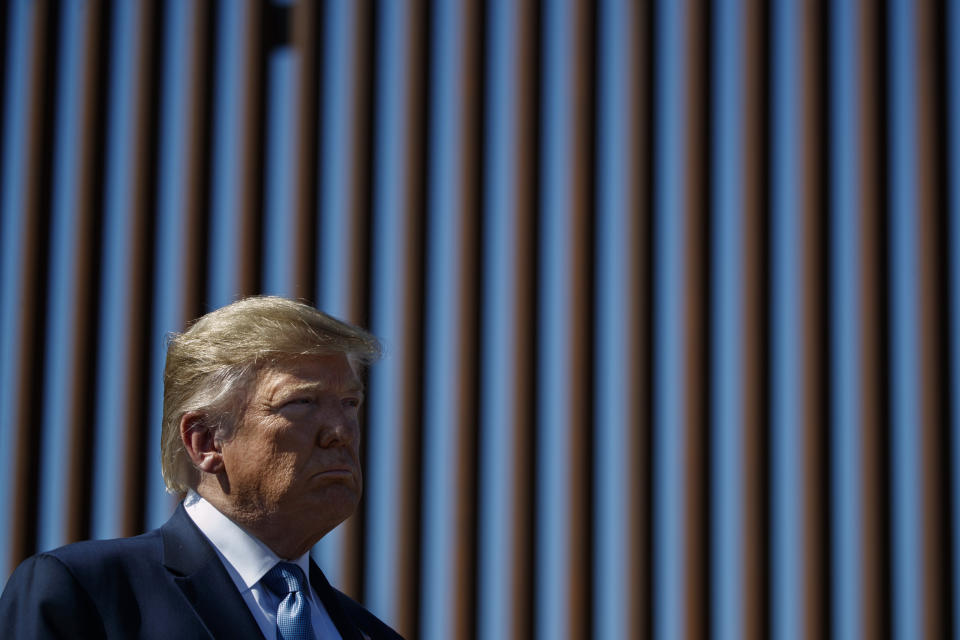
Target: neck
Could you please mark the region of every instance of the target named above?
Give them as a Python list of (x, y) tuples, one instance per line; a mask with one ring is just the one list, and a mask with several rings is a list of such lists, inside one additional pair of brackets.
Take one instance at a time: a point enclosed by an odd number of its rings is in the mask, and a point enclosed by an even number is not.
[(210, 490), (201, 485), (197, 487), (196, 492), (220, 512), (265, 545), (279, 557), (284, 560), (294, 561), (310, 550), (322, 536), (306, 532), (280, 517), (257, 508), (240, 505), (227, 494), (216, 490)]

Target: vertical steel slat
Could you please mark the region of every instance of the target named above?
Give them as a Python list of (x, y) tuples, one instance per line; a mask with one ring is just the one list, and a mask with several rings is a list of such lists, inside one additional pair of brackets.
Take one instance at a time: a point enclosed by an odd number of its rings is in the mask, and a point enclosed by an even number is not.
[(402, 278), (400, 313), (404, 350), (408, 356), (403, 362), (402, 395), (411, 399), (402, 418), (403, 432), (404, 463), (401, 468), (401, 486), (405, 503), (411, 507), (404, 509), (398, 521), (401, 528), (398, 589), (395, 595), (400, 615), (397, 622), (399, 628), (405, 630), (405, 635), (417, 636), (422, 628), (419, 611), (422, 583), (419, 540), (422, 527), (422, 457), (424, 306), (425, 231), (427, 135), (426, 131), (431, 115), (427, 99), (432, 81), (428, 50), (431, 2), (414, 0), (404, 24), (408, 40), (410, 65), (405, 109), (408, 119), (404, 124), (409, 134), (404, 152), (405, 180), (404, 200), (401, 204), (407, 233), (406, 258)]
[(0, 558), (0, 575), (5, 581), (20, 559), (13, 543), (19, 523), (15, 517), (14, 502), (16, 491), (15, 462), (19, 443), (14, 423), (18, 380), (15, 372), (20, 349), (18, 315), (20, 291), (23, 285), (21, 240), (23, 220), (19, 213), (22, 201), (22, 164), (20, 156), (24, 140), (25, 98), (28, 94), (25, 88), (30, 63), (28, 36), (32, 5), (22, 3), (8, 3), (1, 9), (5, 19), (4, 39), (0, 44), (5, 65), (3, 72), (2, 137), (0, 168), (0, 262), (0, 473), (2, 477), (0, 484), (0, 542), (3, 548)]
[(122, 535), (125, 529), (125, 508), (124, 501), (128, 427), (125, 421), (126, 405), (130, 391), (126, 384), (125, 352), (131, 328), (127, 321), (126, 295), (129, 291), (130, 261), (132, 257), (128, 242), (131, 226), (136, 220), (128, 214), (134, 209), (131, 194), (137, 162), (133, 160), (136, 117), (136, 73), (140, 50), (136, 43), (138, 13), (143, 3), (116, 3), (110, 34), (115, 63), (111, 64), (107, 98), (107, 129), (105, 133), (106, 150), (103, 205), (101, 294), (98, 305), (97, 359), (101, 366), (97, 371), (92, 466), (91, 537), (110, 538)]
[(462, 118), (461, 125), (464, 129), (461, 202), (465, 224), (461, 226), (462, 268), (458, 285), (460, 292), (457, 302), (460, 308), (462, 329), (459, 348), (459, 380), (460, 412), (455, 417), (461, 424), (462, 433), (456, 457), (459, 462), (457, 482), (459, 494), (453, 507), (457, 528), (454, 534), (456, 552), (454, 561), (458, 571), (455, 587), (459, 590), (454, 632), (459, 637), (476, 637), (477, 570), (479, 453), (479, 424), (481, 369), (480, 325), (482, 284), (483, 188), (483, 147), (485, 139), (483, 104), (485, 89), (486, 37), (488, 32), (483, 2), (468, 0), (462, 20), (465, 26), (464, 58), (462, 64)]
[(530, 573), (532, 513), (531, 466), (533, 374), (534, 314), (533, 301), (536, 247), (534, 238), (536, 143), (536, 24), (533, 6), (493, 1), (488, 8), (489, 32), (485, 108), (484, 224), (483, 239), (482, 348), (479, 463), (477, 636), (482, 639), (532, 637), (532, 577)]
[(428, 135), (428, 165), (425, 315), (424, 412), (422, 504), (420, 634), (423, 638), (467, 637), (470, 632), (468, 609), (472, 605), (469, 544), (472, 527), (473, 434), (471, 416), (474, 412), (472, 349), (475, 313), (470, 309), (477, 292), (472, 276), (475, 258), (473, 240), (476, 234), (476, 196), (472, 194), (470, 165), (474, 154), (469, 132), (477, 130), (478, 123), (471, 120), (469, 107), (477, 98), (471, 95), (473, 44), (469, 36), (472, 8), (467, 2), (439, 4), (433, 16), (431, 51), (433, 75), (430, 93), (430, 127)]
[(148, 476), (145, 480), (147, 500), (145, 518), (147, 528), (159, 526), (170, 516), (175, 498), (165, 493), (160, 466), (160, 455), (165, 337), (169, 332), (182, 332), (187, 322), (201, 315), (206, 269), (205, 217), (210, 194), (209, 174), (212, 90), (207, 87), (211, 84), (214, 46), (211, 35), (215, 24), (215, 3), (193, 3), (180, 1), (169, 5), (165, 18), (164, 67), (160, 127), (162, 143), (158, 159), (157, 216), (154, 247), (156, 258), (153, 286), (153, 318), (149, 346), (151, 350), (149, 426), (146, 467)]
[(303, 4), (299, 8), (266, 2), (261, 8), (261, 50), (264, 57), (264, 77), (260, 95), (262, 101), (257, 108), (262, 109), (258, 127), (251, 129), (249, 142), (262, 144), (262, 156), (271, 160), (249, 168), (263, 175), (262, 196), (263, 204), (262, 217), (255, 227), (259, 239), (262, 263), (256, 288), (257, 292), (275, 295), (293, 296), (303, 277), (297, 272), (305, 257), (298, 254), (305, 241), (312, 241), (312, 234), (301, 227), (301, 222), (313, 222), (301, 216), (300, 197), (302, 193), (299, 182), (301, 151), (305, 144), (316, 148), (315, 132), (312, 140), (304, 139), (305, 132), (296, 132), (301, 119), (301, 107), (308, 107), (306, 93), (316, 91), (316, 81), (300, 86), (304, 65), (316, 69), (315, 60), (303, 60), (305, 51), (297, 49), (298, 32), (316, 28), (299, 22), (310, 17), (304, 13)]
[[(240, 249), (245, 246), (244, 231), (250, 224), (252, 205), (244, 190), (250, 187), (245, 183), (257, 176), (245, 176), (243, 161), (245, 133), (244, 109), (250, 100), (246, 98), (244, 80), (249, 76), (258, 77), (259, 66), (250, 71), (247, 62), (252, 55), (246, 52), (248, 47), (259, 47), (257, 42), (248, 43), (244, 40), (252, 4), (248, 2), (218, 2), (218, 20), (215, 26), (216, 51), (212, 72), (217, 79), (212, 88), (215, 117), (212, 142), (215, 153), (212, 161), (209, 230), (208, 296), (204, 301), (205, 308), (212, 309), (231, 303), (244, 288), (241, 284), (242, 275), (252, 269), (259, 270), (259, 254), (249, 254)], [(246, 266), (236, 270), (235, 264), (242, 261)]]
[(856, 2), (833, 3), (830, 12), (830, 43), (834, 63), (830, 76), (830, 152), (830, 252), (831, 276), (829, 361), (833, 372), (830, 420), (831, 428), (831, 536), (832, 560), (829, 577), (833, 586), (830, 633), (834, 637), (853, 640), (864, 636), (861, 606), (863, 597), (862, 492), (862, 404), (863, 378), (860, 366), (862, 355), (860, 337), (862, 282), (860, 239), (862, 222), (859, 186), (864, 164), (858, 154), (861, 138), (857, 123), (861, 101), (858, 72), (860, 39)]
[(240, 159), (238, 192), (240, 197), (237, 209), (230, 212), (232, 224), (237, 226), (236, 255), (232, 267), (237, 275), (236, 289), (232, 293), (232, 299), (260, 293), (262, 280), (263, 247), (262, 243), (265, 179), (265, 137), (268, 95), (267, 68), (270, 43), (267, 38), (267, 30), (269, 9), (267, 0), (247, 0), (245, 20), (243, 27), (243, 62), (241, 76), (242, 114)]
[(648, 359), (642, 355), (645, 320), (641, 309), (648, 306), (644, 260), (648, 258), (641, 236), (642, 223), (650, 217), (643, 198), (650, 186), (641, 173), (642, 133), (646, 105), (641, 102), (643, 69), (639, 54), (641, 38), (638, 28), (640, 8), (617, 1), (601, 4), (597, 33), (598, 58), (596, 68), (598, 79), (596, 189), (596, 234), (594, 247), (596, 300), (594, 328), (595, 371), (593, 380), (595, 445), (593, 507), (596, 515), (593, 527), (593, 637), (640, 637), (641, 619), (649, 615), (649, 603), (645, 601), (638, 579), (646, 532), (642, 527), (641, 496), (647, 486), (640, 449), (641, 433), (649, 427), (640, 417), (648, 400), (644, 383), (650, 377), (643, 371)]
[[(353, 3), (357, 13), (352, 50), (356, 80), (349, 91), (357, 112), (349, 129), (349, 140), (356, 152), (350, 156), (350, 178), (346, 185), (348, 201), (345, 209), (350, 221), (350, 230), (346, 244), (349, 250), (344, 266), (348, 283), (353, 283), (344, 296), (345, 312), (348, 319), (363, 326), (370, 326), (371, 234), (373, 142), (375, 63), (375, 18), (371, 2), (366, 0)], [(345, 588), (353, 588), (358, 598), (364, 592), (363, 545), (365, 525), (363, 508), (346, 523), (347, 527), (343, 533), (344, 545)], [(365, 460), (368, 439), (361, 443), (361, 450)]]
[[(192, 71), (186, 113), (185, 161), (183, 175), (186, 184), (182, 228), (182, 268), (174, 293), (181, 298), (179, 315), (172, 318), (174, 326), (181, 327), (189, 320), (198, 317), (207, 310), (210, 302), (207, 296), (208, 240), (212, 199), (213, 127), (216, 90), (222, 82), (216, 71), (216, 55), (218, 42), (224, 35), (218, 31), (219, 18), (223, 11), (223, 3), (218, 0), (210, 0), (189, 7), (193, 20), (190, 67)], [(173, 55), (172, 50), (168, 48), (167, 55)], [(162, 308), (158, 304), (155, 313)]]
[[(7, 2), (0, 9), (0, 33), (3, 37), (0, 47), (0, 114), (4, 119), (0, 124), (0, 185), (5, 174), (6, 157), (5, 153), (7, 132), (6, 128), (8, 108), (8, 80), (15, 74), (10, 73), (13, 69), (8, 68), (8, 64), (13, 64), (11, 60), (15, 59), (12, 50), (16, 40), (13, 20), (15, 3)], [(0, 298), (3, 294), (4, 281), (0, 278)]]
[[(369, 189), (369, 117), (372, 107), (368, 85), (371, 81), (369, 24), (372, 18), (369, 3), (334, 2), (326, 4), (323, 21), (322, 79), (321, 141), (319, 213), (317, 244), (317, 290), (314, 294), (320, 308), (336, 316), (361, 325), (367, 325), (366, 310), (367, 288), (365, 250), (369, 211), (364, 195)], [(361, 596), (362, 508), (356, 514), (324, 538), (315, 549), (327, 576), (340, 589), (358, 600)]]
[(264, 154), (267, 55), (269, 44), (266, 37), (267, 0), (247, 0), (243, 2), (223, 2), (220, 6), (220, 19), (217, 28), (218, 49), (215, 74), (220, 78), (217, 86), (214, 146), (217, 151), (214, 165), (212, 210), (210, 224), (211, 258), (209, 281), (210, 297), (204, 302), (211, 308), (221, 307), (240, 297), (259, 293), (263, 255), (261, 239), (264, 190)]
[(148, 410), (144, 390), (148, 388), (150, 360), (149, 338), (152, 320), (152, 297), (155, 223), (157, 214), (157, 177), (159, 137), (159, 101), (163, 63), (163, 11), (154, 3), (147, 3), (140, 14), (137, 27), (138, 57), (134, 131), (133, 186), (128, 214), (134, 221), (130, 229), (127, 269), (130, 273), (126, 298), (128, 332), (124, 366), (128, 397), (121, 421), (127, 431), (124, 474), (126, 479), (123, 497), (124, 521), (123, 535), (135, 535), (144, 531), (145, 501), (146, 435)]
[(919, 426), (923, 523), (921, 544), (923, 568), (923, 632), (925, 637), (947, 637), (949, 633), (947, 601), (949, 553), (947, 544), (949, 520), (947, 457), (943, 455), (948, 447), (946, 401), (947, 344), (945, 283), (948, 265), (945, 240), (947, 233), (944, 192), (946, 188), (945, 155), (937, 152), (942, 148), (946, 120), (941, 115), (941, 98), (944, 94), (943, 53), (940, 24), (944, 17), (931, 2), (918, 2), (915, 6), (916, 75), (914, 81), (917, 102), (915, 115), (917, 174), (915, 215), (917, 228), (918, 349), (922, 381), (919, 399)]
[[(44, 339), (49, 366), (44, 370), (43, 397), (68, 398), (67, 386), (71, 383), (63, 377), (70, 370), (68, 336), (72, 311), (78, 308), (75, 300), (68, 300), (74, 290), (69, 281), (73, 267), (71, 258), (74, 248), (72, 241), (77, 235), (72, 215), (74, 194), (76, 119), (79, 110), (72, 108), (77, 101), (76, 66), (82, 61), (82, 42), (78, 35), (80, 28), (77, 12), (66, 9), (57, 38), (61, 43), (57, 65), (57, 98), (54, 120), (56, 148), (51, 150), (54, 159), (51, 191), (49, 280), (44, 292), (50, 320)], [(35, 426), (40, 429), (40, 449), (47, 453), (38, 461), (37, 532), (37, 549), (50, 549), (66, 543), (63, 536), (67, 511), (64, 496), (68, 438), (67, 403), (56, 403), (44, 411), (42, 424)]]
[(771, 411), (770, 466), (771, 488), (771, 636), (783, 640), (805, 637), (807, 625), (804, 574), (808, 544), (804, 519), (805, 496), (804, 491), (804, 346), (803, 249), (804, 178), (803, 151), (804, 139), (803, 30), (803, 3), (790, 0), (781, 0), (772, 9), (771, 152), (772, 176), (770, 253), (771, 257)]
[(520, 63), (516, 79), (515, 109), (518, 129), (514, 134), (515, 146), (512, 150), (517, 159), (515, 174), (511, 178), (516, 275), (511, 302), (515, 322), (516, 356), (510, 364), (516, 381), (511, 416), (515, 429), (512, 441), (516, 451), (511, 472), (518, 488), (510, 515), (514, 548), (511, 582), (517, 607), (514, 611), (513, 628), (516, 637), (532, 638), (534, 634), (535, 609), (538, 598), (534, 574), (537, 518), (535, 512), (537, 460), (537, 409), (534, 401), (540, 385), (537, 368), (537, 334), (540, 311), (535, 298), (540, 257), (538, 213), (541, 207), (542, 194), (538, 188), (541, 141), (544, 135), (544, 127), (538, 116), (542, 89), (540, 74), (542, 43), (543, 6), (524, 6), (517, 11), (517, 46)]
[(36, 425), (43, 423), (43, 405), (39, 402), (44, 368), (43, 342), (46, 322), (44, 303), (46, 287), (47, 234), (50, 220), (50, 204), (54, 101), (59, 29), (59, 7), (46, 2), (36, 2), (22, 18), (28, 20), (28, 56), (31, 73), (26, 88), (25, 134), (19, 160), (23, 166), (20, 202), (5, 213), (22, 216), (21, 235), (17, 240), (20, 245), (20, 270), (21, 288), (13, 302), (16, 318), (18, 348), (14, 366), (11, 422), (7, 427), (13, 431), (15, 457), (11, 482), (14, 492), (10, 517), (13, 527), (10, 543), (12, 566), (36, 550), (38, 465), (34, 462), (39, 453), (40, 432)]
[(482, 3), (471, 0), (466, 5), (462, 18), (465, 28), (463, 48), (461, 105), (464, 136), (460, 169), (462, 185), (461, 205), (464, 223), (460, 228), (461, 267), (456, 304), (460, 307), (461, 321), (458, 372), (459, 413), (454, 416), (461, 425), (461, 438), (455, 456), (458, 461), (456, 484), (459, 491), (451, 510), (456, 526), (453, 538), (455, 549), (454, 564), (457, 568), (455, 587), (458, 591), (453, 632), (460, 637), (468, 637), (476, 633), (476, 574), (478, 445), (479, 375), (479, 312), (481, 284), (482, 188), (482, 152), (483, 112), (481, 107), (483, 96), (484, 44), (485, 28)]
[(112, 4), (107, 1), (88, 3), (85, 12), (84, 37), (90, 49), (84, 60), (81, 132), (78, 143), (79, 149), (77, 197), (74, 204), (78, 232), (74, 268), (75, 273), (76, 299), (81, 302), (73, 320), (72, 368), (69, 374), (74, 381), (70, 394), (71, 420), (69, 475), (69, 496), (68, 539), (75, 540), (87, 537), (90, 533), (92, 499), (92, 466), (94, 443), (95, 387), (99, 362), (97, 356), (97, 321), (100, 295), (103, 211), (105, 199), (106, 147), (112, 13)]
[(41, 450), (48, 452), (38, 461), (41, 469), (38, 549), (48, 549), (86, 537), (89, 508), (89, 462), (92, 406), (89, 380), (93, 379), (93, 315), (96, 305), (98, 214), (94, 200), (96, 173), (94, 168), (103, 163), (96, 150), (101, 147), (103, 128), (98, 112), (102, 109), (104, 83), (99, 72), (102, 54), (101, 31), (106, 28), (104, 3), (92, 2), (83, 9), (68, 7), (63, 21), (60, 100), (57, 109), (58, 125), (52, 233), (51, 276), (48, 297), (50, 324), (46, 346), (52, 360), (45, 380), (45, 397), (65, 399), (52, 405), (43, 428)]
[(744, 637), (744, 550), (745, 480), (743, 455), (745, 416), (744, 405), (744, 347), (747, 337), (743, 330), (745, 318), (744, 227), (746, 160), (744, 149), (744, 78), (741, 21), (744, 15), (742, 3), (736, 0), (719, 4), (715, 7), (711, 53), (714, 94), (712, 100), (711, 147), (711, 274), (708, 285), (714, 291), (710, 343), (711, 450), (710, 531), (710, 634), (715, 637), (732, 639)]
[(539, 184), (541, 195), (539, 240), (541, 247), (537, 301), (541, 311), (538, 324), (538, 372), (541, 382), (536, 399), (537, 423), (536, 540), (535, 577), (538, 594), (534, 633), (541, 638), (578, 637), (589, 633), (588, 560), (586, 549), (588, 526), (587, 496), (590, 492), (589, 376), (588, 307), (591, 303), (589, 249), (590, 164), (592, 157), (588, 128), (590, 96), (590, 24), (585, 3), (550, 3), (544, 8), (543, 91), (540, 112), (544, 119)]
[(710, 629), (710, 562), (709, 551), (710, 515), (709, 480), (710, 476), (709, 433), (708, 426), (711, 412), (709, 319), (715, 311), (710, 298), (709, 274), (711, 270), (710, 152), (712, 147), (708, 106), (715, 96), (711, 94), (711, 36), (708, 3), (692, 0), (686, 5), (685, 44), (685, 67), (681, 67), (685, 84), (685, 102), (684, 199), (683, 294), (684, 298), (682, 323), (684, 335), (684, 372), (683, 387), (686, 398), (683, 422), (685, 449), (683, 456), (684, 472), (684, 563), (685, 637), (705, 638)]
[(591, 503), (594, 474), (592, 467), (594, 445), (592, 379), (595, 374), (592, 336), (594, 332), (593, 311), (596, 302), (593, 252), (594, 244), (595, 177), (596, 61), (596, 10), (594, 3), (581, 0), (573, 6), (575, 62), (571, 65), (572, 143), (571, 168), (573, 172), (571, 198), (570, 254), (567, 274), (570, 294), (569, 307), (571, 336), (569, 365), (571, 373), (570, 414), (572, 421), (569, 443), (574, 481), (577, 469), (583, 469), (582, 481), (573, 483), (569, 496), (570, 563), (569, 608), (571, 638), (590, 635), (593, 615), (590, 596), (594, 589), (591, 559), (592, 528), (591, 521), (595, 516)]
[(2, 45), (8, 68), (4, 68), (3, 141), (0, 181), (0, 248), (0, 376), (0, 473), (4, 474), (0, 487), (0, 513), (2, 517), (0, 537), (4, 552), (0, 555), (0, 575), (5, 581), (21, 557), (14, 543), (20, 523), (16, 517), (14, 500), (17, 491), (15, 462), (19, 448), (19, 433), (14, 427), (16, 399), (20, 382), (16, 375), (16, 368), (22, 344), (19, 340), (19, 310), (20, 290), (24, 286), (22, 241), (24, 219), (19, 215), (23, 200), (23, 163), (20, 159), (25, 139), (25, 121), (28, 102), (27, 80), (31, 64), (29, 36), (33, 5), (22, 3), (9, 3), (5, 8), (10, 22)]
[(891, 406), (891, 527), (893, 637), (899, 640), (921, 636), (923, 631), (924, 571), (922, 548), (923, 529), (922, 460), (922, 430), (919, 345), (919, 294), (917, 167), (916, 25), (915, 4), (910, 0), (891, 0), (888, 21), (889, 90), (890, 140), (889, 156), (890, 240), (890, 294)]
[(389, 357), (371, 372), (368, 451), (367, 534), (368, 555), (365, 570), (365, 599), (376, 613), (391, 621), (402, 635), (418, 635), (419, 557), (418, 544), (420, 451), (422, 251), (425, 99), (424, 56), (426, 7), (415, 0), (407, 4), (387, 2), (378, 7), (377, 94), (374, 137), (376, 150), (374, 156), (371, 321), (372, 330), (383, 338)]
[(795, 126), (799, 132), (800, 176), (799, 180), (800, 262), (801, 327), (797, 337), (800, 341), (800, 428), (802, 435), (802, 460), (800, 471), (803, 500), (801, 518), (804, 527), (802, 557), (803, 637), (820, 638), (829, 634), (828, 626), (831, 583), (827, 570), (829, 559), (829, 539), (828, 535), (830, 487), (829, 429), (830, 425), (828, 386), (832, 381), (831, 369), (825, 355), (828, 351), (828, 303), (830, 259), (827, 220), (830, 202), (827, 196), (829, 163), (827, 153), (826, 92), (827, 66), (824, 62), (825, 49), (830, 45), (825, 30), (825, 5), (818, 2), (804, 2), (801, 7), (798, 41), (800, 49), (799, 74), (801, 109)]
[(857, 3), (859, 30), (858, 90), (863, 97), (858, 112), (858, 152), (862, 168), (857, 184), (859, 203), (860, 294), (857, 301), (862, 313), (858, 327), (860, 352), (859, 368), (862, 373), (862, 388), (858, 396), (862, 412), (860, 424), (862, 435), (860, 512), (863, 524), (860, 540), (861, 581), (864, 589), (858, 616), (862, 622), (864, 637), (877, 637), (890, 627), (889, 538), (886, 534), (890, 526), (884, 507), (889, 498), (884, 481), (888, 468), (885, 463), (888, 453), (886, 442), (888, 418), (884, 388), (885, 369), (888, 362), (884, 356), (887, 338), (883, 321), (887, 313), (883, 298), (885, 272), (883, 190), (883, 134), (885, 125), (880, 107), (886, 100), (881, 88), (882, 48), (881, 14), (875, 3), (866, 0)]
[(686, 309), (685, 240), (688, 208), (683, 180), (687, 165), (685, 158), (687, 118), (686, 75), (686, 3), (663, 2), (657, 4), (655, 17), (656, 49), (654, 55), (654, 119), (656, 123), (654, 146), (654, 211), (653, 378), (653, 554), (653, 636), (659, 640), (684, 637), (687, 631), (684, 604), (687, 577), (685, 543), (687, 532), (685, 445), (687, 418), (683, 392), (687, 379), (684, 366), (687, 362), (684, 327)]
[(743, 637), (756, 640), (769, 636), (769, 590), (768, 493), (769, 478), (765, 474), (768, 453), (766, 449), (769, 420), (769, 370), (766, 366), (769, 340), (767, 290), (769, 263), (764, 257), (767, 244), (769, 197), (768, 109), (767, 72), (768, 48), (764, 45), (768, 22), (763, 19), (762, 3), (755, 0), (744, 0), (743, 12), (745, 21), (741, 49), (743, 60), (743, 194), (743, 256), (741, 266), (743, 273), (743, 382), (741, 396), (743, 407), (743, 535), (740, 545), (743, 556), (743, 599), (740, 614), (743, 620)]
[[(960, 126), (955, 118), (947, 118), (947, 182), (949, 186), (945, 206), (948, 223), (949, 315), (948, 336), (950, 388), (946, 391), (951, 401), (949, 411), (949, 452), (950, 486), (952, 502), (950, 509), (952, 535), (947, 542), (951, 546), (953, 563), (949, 570), (951, 574), (952, 601), (946, 603), (953, 616), (953, 627), (945, 631), (955, 637), (960, 633)], [(947, 86), (946, 112), (951, 115), (960, 112), (960, 36), (960, 6), (950, 2), (947, 6), (946, 82)]]
[(94, 470), (93, 536), (134, 535), (142, 531), (144, 445), (143, 424), (146, 413), (142, 391), (146, 386), (146, 337), (150, 320), (147, 294), (152, 277), (152, 250), (148, 243), (154, 217), (156, 124), (154, 114), (155, 91), (151, 83), (159, 81), (154, 64), (155, 31), (160, 27), (149, 6), (142, 4), (124, 4), (116, 9), (113, 38), (121, 61), (112, 67), (108, 145), (104, 254), (98, 360), (103, 366), (98, 370)]
[(628, 444), (633, 457), (629, 485), (636, 489), (632, 497), (628, 539), (635, 541), (628, 567), (631, 598), (628, 635), (652, 638), (654, 621), (653, 557), (654, 543), (653, 503), (654, 361), (654, 191), (655, 160), (654, 105), (654, 8), (650, 2), (647, 6), (636, 7), (630, 21), (633, 34), (630, 56), (636, 63), (630, 94), (630, 110), (633, 116), (629, 167), (633, 168), (628, 212), (634, 212), (635, 227), (629, 235), (634, 245), (627, 271), (637, 279), (630, 284), (634, 297), (630, 306), (629, 325), (635, 327), (630, 352), (630, 374), (636, 389), (631, 393), (629, 431), (634, 437)]
[(322, 6), (315, 2), (303, 1), (295, 4), (289, 12), (289, 30), (292, 35), (292, 46), (295, 52), (296, 77), (295, 81), (296, 119), (293, 145), (294, 163), (291, 241), (291, 295), (302, 299), (313, 300), (315, 295), (317, 225), (319, 162), (319, 123), (322, 80), (321, 37)]

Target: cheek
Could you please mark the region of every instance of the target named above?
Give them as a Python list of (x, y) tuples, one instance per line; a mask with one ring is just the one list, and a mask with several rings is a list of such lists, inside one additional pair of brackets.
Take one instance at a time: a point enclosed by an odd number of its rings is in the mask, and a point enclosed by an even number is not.
[(281, 486), (287, 483), (294, 474), (299, 462), (295, 452), (279, 448), (273, 443), (261, 443), (256, 447), (252, 447), (245, 450), (238, 450), (234, 452), (238, 465), (243, 467), (244, 473), (248, 478), (255, 479), (255, 483), (261, 486)]
[(263, 470), (266, 474), (278, 477), (284, 481), (288, 482), (295, 478), (298, 472), (303, 466), (302, 456), (290, 451), (285, 451), (272, 457), (269, 463), (271, 465)]
[(261, 460), (261, 465), (257, 473), (256, 493), (268, 502), (282, 502), (285, 496), (290, 495), (297, 486), (299, 465), (293, 455), (282, 455), (268, 460)]

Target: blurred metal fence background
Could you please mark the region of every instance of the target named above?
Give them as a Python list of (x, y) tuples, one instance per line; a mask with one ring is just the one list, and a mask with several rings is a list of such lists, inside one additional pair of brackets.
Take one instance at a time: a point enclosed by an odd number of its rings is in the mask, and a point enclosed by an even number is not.
[(164, 335), (206, 311), (255, 292), (296, 296), (373, 330), (386, 344), (386, 358), (370, 372), (364, 453), (367, 489), (361, 512), (319, 544), (314, 554), (334, 582), (410, 638), (957, 637), (960, 587), (960, 10), (958, 2), (821, 0), (542, 1), (466, 0), (355, 2), (12, 0), (0, 6), (0, 577), (31, 553), (83, 538), (131, 535), (162, 523), (174, 505), (163, 490), (158, 461)]

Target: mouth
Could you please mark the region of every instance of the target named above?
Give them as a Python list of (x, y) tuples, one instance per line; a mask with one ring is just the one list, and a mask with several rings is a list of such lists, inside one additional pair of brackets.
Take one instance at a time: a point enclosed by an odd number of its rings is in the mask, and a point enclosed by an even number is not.
[(347, 478), (347, 477), (351, 478), (354, 476), (352, 469), (345, 467), (337, 467), (335, 468), (326, 469), (315, 474), (315, 477), (328, 478), (336, 478), (340, 477)]

